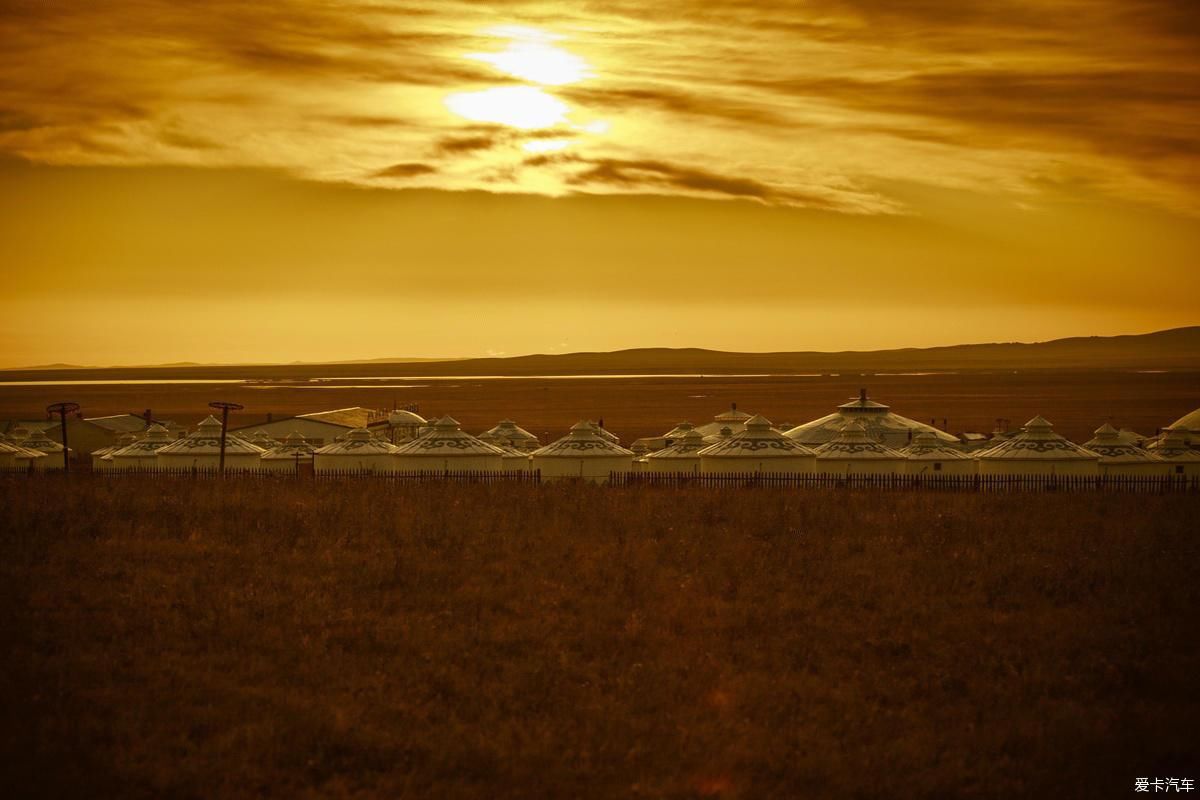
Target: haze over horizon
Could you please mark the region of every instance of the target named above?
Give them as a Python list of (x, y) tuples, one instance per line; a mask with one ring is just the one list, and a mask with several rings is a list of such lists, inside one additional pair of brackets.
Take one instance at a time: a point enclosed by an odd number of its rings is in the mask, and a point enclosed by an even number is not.
[(96, 6), (56, 0), (0, 1), (0, 235), (4, 242), (0, 364), (333, 361), (397, 356), (442, 358), (608, 350), (653, 346), (745, 351), (883, 349), (1143, 332), (1194, 324), (1200, 247), (1200, 8), (1167, 0), (893, 4), (867, 0), (784, 2), (587, 3), (289, 0), (271, 5), (123, 0)]

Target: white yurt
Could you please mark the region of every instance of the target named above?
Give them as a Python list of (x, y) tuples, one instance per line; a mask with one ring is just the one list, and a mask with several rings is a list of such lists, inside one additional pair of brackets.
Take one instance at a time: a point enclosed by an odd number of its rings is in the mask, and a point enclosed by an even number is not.
[(502, 465), (501, 469), (506, 472), (528, 472), (533, 470), (530, 453), (501, 445), (494, 445), (502, 451)]
[(1189, 430), (1172, 426), (1163, 430), (1151, 452), (1166, 463), (1168, 474), (1188, 477), (1200, 475), (1200, 452), (1189, 445)]
[(259, 429), (250, 434), (247, 440), (261, 450), (265, 452), (277, 447), (281, 442), (271, 437), (267, 431)]
[(367, 428), (356, 428), (350, 430), (344, 438), (315, 450), (313, 454), (314, 472), (319, 473), (327, 473), (347, 471), (386, 472), (395, 472), (394, 456), (397, 447), (377, 438)]
[[(35, 469), (60, 470), (64, 468), (64, 460), (63, 446), (48, 437), (44, 430), (35, 430), (31, 433), (21, 425), (13, 430), (13, 435), (21, 448), (42, 453), (47, 457), (43, 459), (36, 459), (32, 462)], [(73, 451), (69, 451), (67, 456), (73, 456)]]
[[(28, 469), (30, 459), (46, 456), (42, 453), (25, 449), (7, 440), (7, 438), (0, 434), (0, 469), (10, 470), (17, 469)], [(18, 464), (18, 457), (22, 458)]]
[(572, 426), (568, 435), (531, 453), (533, 468), (539, 470), (543, 480), (578, 479), (601, 483), (607, 482), (610, 472), (632, 471), (633, 452), (603, 436), (601, 428), (594, 423), (587, 421), (581, 421)]
[(836, 412), (790, 429), (784, 434), (789, 438), (811, 447), (831, 442), (848, 422), (859, 421), (864, 427), (868, 437), (895, 449), (910, 445), (918, 433), (928, 432), (944, 443), (956, 446), (961, 444), (958, 438), (934, 427), (891, 412), (889, 406), (870, 400), (865, 389), (861, 389), (859, 396), (839, 406)]
[(754, 415), (738, 410), (736, 403), (731, 403), (730, 409), (715, 416), (712, 422), (700, 425), (695, 428), (703, 437), (719, 435), (723, 428), (729, 428), (731, 435), (744, 432), (747, 421), (752, 419)]
[(620, 438), (614, 433), (607, 429), (604, 425), (603, 418), (599, 422), (591, 420), (585, 421), (593, 427), (602, 438), (614, 444), (620, 445)]
[(93, 471), (104, 471), (113, 468), (112, 454), (138, 440), (137, 434), (130, 432), (119, 435), (115, 443), (91, 452), (91, 464)]
[(1195, 445), (1200, 444), (1200, 407), (1178, 419), (1167, 428), (1175, 430), (1182, 435), (1185, 441), (1190, 445)]
[(1021, 432), (988, 449), (975, 454), (981, 475), (1041, 475), (1092, 476), (1099, 475), (1099, 455), (1053, 432), (1052, 424), (1039, 415), (1026, 423)]
[(827, 474), (884, 475), (904, 474), (908, 468), (906, 455), (868, 436), (866, 426), (860, 420), (851, 420), (846, 422), (832, 440), (815, 448), (818, 472)]
[(410, 441), (418, 436), (421, 429), (428, 425), (428, 421), (415, 412), (401, 409), (391, 411), (388, 417), (388, 425), (390, 440), (393, 444)]
[[(221, 440), (221, 422), (211, 415), (199, 423), (196, 430), (185, 437), (174, 441), (156, 451), (156, 466), (162, 469), (217, 469), (220, 464)], [(227, 435), (225, 443), (225, 470), (257, 469), (260, 465), (261, 449), (235, 436)]]
[[(707, 444), (714, 444), (731, 438), (734, 434), (733, 429), (727, 426), (722, 428), (716, 433), (703, 436), (703, 441)], [(744, 432), (744, 426), (740, 432)], [(701, 432), (698, 427), (697, 432)]]
[(110, 454), (110, 469), (117, 471), (138, 470), (150, 470), (158, 468), (159, 464), (157, 457), (159, 451), (176, 440), (172, 439), (170, 431), (164, 426), (153, 423), (147, 430), (144, 437), (128, 444)]
[(814, 451), (790, 439), (772, 428), (770, 421), (760, 415), (756, 415), (745, 421), (743, 431), (701, 449), (698, 454), (701, 460), (701, 471), (705, 473), (810, 473), (814, 471), (816, 463)]
[(315, 449), (300, 432), (293, 431), (286, 436), (283, 442), (266, 451), (261, 458), (261, 467), (268, 471), (290, 473), (296, 472), (303, 466), (312, 464)]
[(700, 451), (709, 446), (700, 432), (690, 428), (682, 433), (674, 444), (648, 454), (644, 457), (644, 471), (651, 472), (684, 473), (698, 473), (701, 469)]
[(490, 471), (501, 471), (504, 466), (503, 462), (504, 450), (499, 447), (489, 444), (461, 430), (459, 422), (450, 416), (443, 416), (434, 422), (429, 433), (397, 446), (394, 452), (394, 468), (401, 472)]
[[(39, 470), (47, 468), (43, 464), (48, 457), (44, 452), (23, 447), (16, 441), (5, 442), (6, 447), (12, 448), (12, 468), (19, 471)], [(61, 469), (61, 460), (59, 464)]]
[(974, 458), (959, 449), (940, 440), (929, 432), (923, 431), (915, 435), (913, 442), (910, 446), (900, 451), (906, 457), (906, 473), (912, 475), (975, 475), (977, 471), (977, 463)]
[(541, 446), (537, 436), (519, 426), (512, 420), (506, 419), (501, 421), (495, 426), (476, 437), (490, 444), (526, 453), (530, 453)]
[(1123, 439), (1121, 432), (1110, 424), (1106, 423), (1095, 431), (1094, 438), (1085, 443), (1084, 447), (1100, 456), (1100, 471), (1102, 475), (1158, 476), (1168, 474), (1169, 470), (1167, 465), (1161, 458), (1146, 450)]

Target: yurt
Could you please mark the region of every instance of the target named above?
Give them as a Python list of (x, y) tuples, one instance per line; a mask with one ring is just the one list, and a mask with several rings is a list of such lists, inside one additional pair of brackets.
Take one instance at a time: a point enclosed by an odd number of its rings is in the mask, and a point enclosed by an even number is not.
[(505, 472), (528, 472), (533, 470), (530, 453), (501, 445), (494, 445), (502, 451), (501, 457), (502, 461), (501, 469)]
[(402, 409), (392, 410), (388, 417), (388, 426), (391, 443), (395, 444), (410, 441), (418, 437), (420, 429), (428, 425), (428, 421), (417, 413)]
[(280, 442), (272, 437), (264, 430), (259, 429), (250, 434), (248, 441), (264, 452), (268, 451), (278, 446)]
[(344, 438), (315, 450), (313, 456), (314, 472), (319, 473), (327, 473), (347, 471), (386, 472), (395, 471), (394, 455), (397, 448), (389, 443), (376, 438), (367, 428), (357, 428), (350, 430)]
[(568, 435), (531, 453), (533, 467), (541, 472), (542, 480), (580, 479), (600, 483), (607, 482), (610, 472), (632, 471), (633, 452), (603, 436), (597, 424), (587, 421), (581, 421), (572, 426)]
[[(715, 434), (703, 435), (703, 441), (707, 444), (714, 444), (730, 438), (734, 435), (732, 428), (727, 426), (722, 428)], [(744, 431), (744, 424), (741, 429)], [(696, 432), (701, 432), (699, 428)]]
[[(197, 429), (184, 438), (175, 440), (156, 451), (156, 465), (163, 469), (217, 469), (220, 464), (221, 440), (221, 422), (211, 415), (198, 424)], [(257, 469), (260, 465), (261, 449), (235, 436), (227, 435), (225, 443), (225, 470)]]
[(302, 465), (312, 465), (314, 448), (301, 433), (293, 431), (286, 436), (283, 442), (264, 452), (261, 458), (261, 465), (264, 470), (274, 472), (294, 473), (298, 471)]
[(159, 465), (157, 458), (158, 452), (173, 442), (182, 441), (172, 439), (170, 431), (164, 426), (153, 423), (147, 430), (145, 436), (113, 452), (109, 457), (112, 470), (118, 471), (135, 470), (155, 470)]
[(981, 475), (1039, 475), (1094, 476), (1099, 474), (1099, 455), (1053, 432), (1052, 425), (1040, 415), (1027, 422), (1019, 433), (990, 448), (975, 454)]
[(700, 451), (709, 446), (700, 432), (690, 427), (672, 445), (646, 455), (644, 470), (648, 472), (687, 473), (698, 473), (701, 469)]
[(476, 437), (490, 444), (523, 452), (530, 453), (541, 446), (537, 436), (519, 426), (512, 420), (506, 419), (501, 421), (495, 426)]
[(91, 463), (93, 471), (104, 471), (113, 468), (112, 454), (138, 440), (137, 434), (130, 432), (119, 435), (115, 443), (91, 452)]
[(489, 444), (463, 431), (458, 421), (449, 416), (443, 416), (434, 422), (430, 432), (416, 439), (397, 446), (394, 453), (395, 469), (402, 472), (484, 471), (502, 471), (504, 450), (499, 447)]
[(915, 435), (913, 442), (910, 446), (900, 451), (905, 456), (907, 475), (973, 475), (977, 473), (977, 461), (959, 449), (940, 440), (929, 431), (923, 431)]
[(703, 437), (719, 435), (723, 428), (729, 428), (731, 435), (744, 432), (746, 424), (754, 415), (738, 410), (736, 403), (732, 403), (729, 410), (716, 415), (711, 422), (696, 426), (695, 430), (699, 431)]
[(11, 451), (11, 468), (21, 472), (44, 469), (43, 463), (48, 457), (44, 452), (23, 447), (18, 441), (10, 439), (6, 441), (0, 441), (6, 451)]
[(640, 438), (631, 443), (631, 448), (635, 454), (643, 454), (658, 451), (676, 444), (688, 432), (696, 429), (690, 422), (680, 422), (667, 433), (657, 436)]
[(1142, 448), (1123, 439), (1119, 430), (1106, 423), (1095, 431), (1094, 438), (1085, 443), (1084, 447), (1100, 456), (1100, 471), (1102, 475), (1119, 475), (1142, 476), (1165, 475), (1169, 472), (1168, 466), (1161, 458)]
[(815, 448), (818, 472), (827, 474), (886, 475), (905, 474), (909, 468), (905, 454), (868, 436), (866, 427), (861, 420), (851, 420), (846, 422), (832, 440)]
[(815, 455), (812, 450), (786, 437), (772, 428), (770, 421), (758, 414), (745, 421), (743, 431), (701, 449), (698, 453), (701, 460), (701, 472), (708, 473), (809, 473), (815, 470)]
[(934, 427), (893, 413), (889, 406), (868, 399), (866, 389), (862, 389), (859, 396), (839, 406), (836, 412), (790, 429), (784, 434), (789, 438), (811, 447), (831, 442), (848, 422), (856, 421), (862, 424), (868, 437), (893, 448), (901, 448), (911, 444), (917, 434), (924, 432), (932, 433), (938, 440), (957, 447), (961, 444), (958, 438)]
[(605, 428), (602, 418), (599, 422), (588, 420), (587, 423), (593, 427), (602, 438), (614, 444), (620, 445), (620, 439), (616, 434)]
[[(60, 470), (64, 468), (64, 459), (63, 446), (48, 437), (44, 430), (35, 430), (31, 433), (23, 427), (14, 428), (14, 436), (22, 448), (46, 454), (46, 459), (35, 459), (33, 463), (35, 469)], [(73, 452), (68, 451), (68, 456), (73, 456)]]
[(1195, 445), (1200, 444), (1200, 407), (1178, 419), (1168, 427), (1175, 430), (1182, 435), (1185, 441), (1190, 445)]
[(1200, 452), (1189, 445), (1188, 430), (1173, 426), (1163, 430), (1151, 452), (1167, 465), (1168, 474), (1192, 477), (1200, 475)]

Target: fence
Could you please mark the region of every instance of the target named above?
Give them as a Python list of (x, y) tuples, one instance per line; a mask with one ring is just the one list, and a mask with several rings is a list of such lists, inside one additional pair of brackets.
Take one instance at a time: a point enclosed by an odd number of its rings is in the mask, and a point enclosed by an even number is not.
[[(795, 473), (686, 473), (612, 472), (607, 485), (619, 487), (672, 487), (699, 486), (717, 488), (756, 487), (955, 491), (962, 492), (1029, 492), (1084, 491), (1140, 493), (1171, 493), (1200, 492), (1200, 475), (1127, 476), (1011, 475), (939, 475)], [(456, 470), (391, 472), (364, 470), (324, 470), (314, 473), (310, 466), (299, 469), (279, 470), (227, 468), (224, 475), (215, 467), (179, 468), (138, 468), (134, 469), (72, 472), (72, 476), (105, 480), (118, 480), (141, 476), (181, 479), (232, 479), (270, 481), (291, 481), (302, 480), (323, 482), (364, 479), (385, 483), (418, 483), (429, 482), (538, 484), (543, 480), (538, 470), (516, 471)], [(61, 475), (61, 470), (30, 470), (22, 468), (0, 468), (0, 476), (35, 479), (40, 476)]]
[(802, 488), (851, 488), (889, 490), (931, 490), (973, 492), (1004, 491), (1093, 491), (1159, 493), (1200, 491), (1200, 476), (1167, 475), (1149, 476), (992, 475), (939, 475), (796, 473), (683, 473), (615, 472), (610, 475), (610, 485), (623, 486), (789, 487)]

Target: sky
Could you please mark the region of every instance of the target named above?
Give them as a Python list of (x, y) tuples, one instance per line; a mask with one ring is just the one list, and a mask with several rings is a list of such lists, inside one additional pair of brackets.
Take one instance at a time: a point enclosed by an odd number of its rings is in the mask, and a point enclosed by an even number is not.
[(1200, 323), (1200, 5), (1162, 0), (1033, 1), (711, 0), (586, 2), (322, 0), (171, 2), (167, 0), (0, 0), (0, 365), (314, 360), (495, 355), (666, 346), (748, 350), (868, 349), (1138, 332)]

